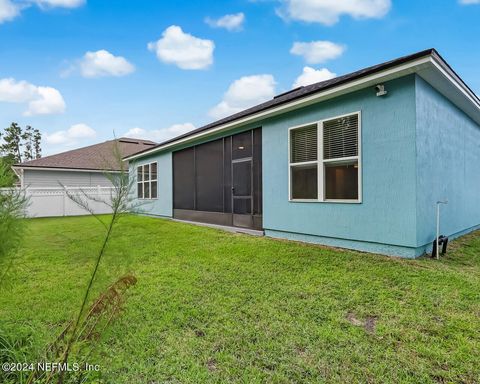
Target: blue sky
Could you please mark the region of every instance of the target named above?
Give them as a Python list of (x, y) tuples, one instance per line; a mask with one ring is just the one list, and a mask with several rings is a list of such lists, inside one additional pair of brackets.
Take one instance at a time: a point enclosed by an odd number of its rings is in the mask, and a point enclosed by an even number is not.
[(127, 134), (141, 136), (160, 141), (267, 99), (294, 86), (342, 74), (434, 46), (476, 93), (480, 94), (480, 0), (405, 1), (399, 0), (246, 0), (222, 1), (82, 0), (0, 0), (0, 123), (2, 128), (14, 121), (40, 129), (44, 136), (44, 153), (49, 154), (109, 139)]

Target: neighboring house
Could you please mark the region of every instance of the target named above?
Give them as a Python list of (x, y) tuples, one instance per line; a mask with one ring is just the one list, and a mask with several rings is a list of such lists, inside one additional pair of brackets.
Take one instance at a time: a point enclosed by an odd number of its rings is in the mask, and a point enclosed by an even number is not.
[(114, 174), (121, 171), (121, 165), (115, 155), (116, 144), (121, 156), (128, 156), (154, 147), (156, 143), (146, 140), (126, 138), (121, 138), (81, 148), (14, 165), (13, 168), (19, 177), (22, 188), (57, 188), (62, 186), (69, 187), (108, 187), (112, 185), (106, 174)]
[(448, 199), (448, 205), (442, 206), (441, 233), (453, 237), (480, 227), (480, 100), (435, 50), (431, 49), (322, 82), (292, 90), (263, 103), (126, 158), (130, 163), (130, 176), (136, 178), (138, 198), (145, 202), (143, 209), (153, 215), (220, 224), (263, 229), (267, 236), (310, 242), (406, 257), (416, 257), (428, 251), (435, 236), (436, 201)]

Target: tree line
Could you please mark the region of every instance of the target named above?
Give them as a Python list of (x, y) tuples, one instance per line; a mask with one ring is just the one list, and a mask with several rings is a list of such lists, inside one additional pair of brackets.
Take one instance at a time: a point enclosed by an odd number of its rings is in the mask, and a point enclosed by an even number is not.
[[(5, 167), (14, 179), (16, 178), (11, 167), (12, 165), (36, 159), (41, 158), (41, 142), (42, 136), (39, 130), (27, 125), (23, 128), (13, 121), (10, 126), (4, 129), (0, 133), (0, 165)], [(0, 187), (7, 187), (11, 185), (0, 185)]]

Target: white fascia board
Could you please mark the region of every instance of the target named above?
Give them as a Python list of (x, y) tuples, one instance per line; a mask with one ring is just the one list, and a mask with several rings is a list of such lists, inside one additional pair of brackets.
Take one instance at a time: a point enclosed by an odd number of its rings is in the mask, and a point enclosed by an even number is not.
[(441, 74), (445, 77), (457, 88), (461, 91), (466, 98), (478, 108), (480, 109), (480, 100), (464, 83), (454, 72), (450, 70), (446, 70), (444, 66), (432, 57), (432, 63)]
[(30, 167), (16, 166), (11, 167), (15, 170), (16, 169), (23, 170), (44, 171), (61, 171), (66, 172), (64, 171), (75, 172), (79, 172), (100, 173), (121, 173), (121, 171), (106, 170), (84, 169), (67, 168), (49, 167)]
[(480, 101), (470, 89), (453, 73), (442, 65), (433, 60), (430, 68), (418, 72), (418, 76), (432, 86), (436, 91), (442, 95), (469, 117), (475, 122), (480, 125)]

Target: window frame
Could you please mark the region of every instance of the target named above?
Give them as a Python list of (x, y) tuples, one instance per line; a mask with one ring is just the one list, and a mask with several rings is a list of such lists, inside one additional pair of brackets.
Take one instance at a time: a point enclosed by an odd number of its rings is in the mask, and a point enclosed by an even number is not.
[[(137, 190), (136, 188), (137, 199), (142, 200), (158, 200), (158, 164), (157, 160), (152, 162), (146, 163), (136, 166), (136, 180)], [(156, 181), (156, 197), (152, 197), (152, 183)], [(152, 166), (154, 163), (156, 166), (156, 178), (152, 179)], [(142, 167), (142, 181), (138, 181), (139, 168)], [(147, 165), (149, 170), (148, 173), (148, 180), (145, 180), (145, 168)], [(147, 185), (149, 189), (149, 197), (145, 197), (145, 186)], [(138, 189), (140, 183), (142, 186), (142, 196), (139, 196)]]
[[(298, 202), (331, 203), (343, 203), (358, 204), (362, 203), (362, 138), (362, 126), (361, 111), (356, 111), (327, 118), (291, 127), (288, 130), (288, 194), (289, 202)], [(330, 159), (323, 159), (323, 126), (324, 122), (353, 115), (358, 115), (358, 155), (349, 157)], [(358, 168), (358, 199), (325, 199), (325, 164), (352, 164), (350, 163), (357, 160)], [(291, 133), (293, 130), (305, 128), (316, 125), (317, 129), (317, 160), (304, 162), (294, 163), (291, 162)], [(311, 164), (317, 164), (317, 198), (311, 199), (296, 199), (292, 198), (292, 166), (301, 166)]]

